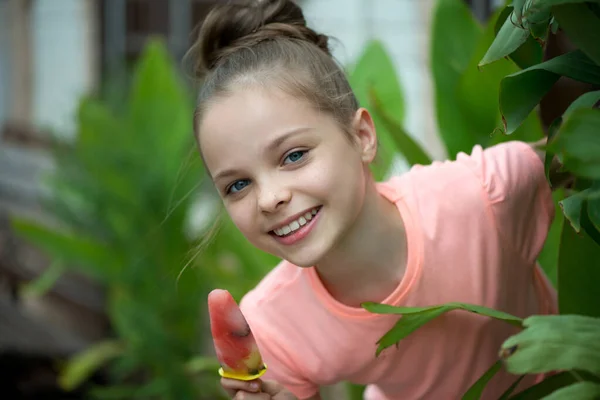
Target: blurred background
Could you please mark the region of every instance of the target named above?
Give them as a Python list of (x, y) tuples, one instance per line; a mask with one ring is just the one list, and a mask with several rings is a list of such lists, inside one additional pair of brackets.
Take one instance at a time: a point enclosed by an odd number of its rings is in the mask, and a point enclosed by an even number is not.
[[(150, 398), (165, 399), (220, 399), (204, 301), (210, 288), (227, 287), (238, 300), (278, 261), (251, 248), (219, 213), (218, 201), (205, 178), (190, 130), (197, 84), (186, 75), (181, 60), (194, 38), (193, 31), (217, 0), (0, 0), (0, 397), (8, 399)], [(360, 99), (374, 108), (386, 150), (376, 171), (378, 178), (404, 171), (415, 162), (454, 157), (459, 150), (469, 151), (473, 144), (489, 145), (492, 131), (498, 126), (497, 82), (513, 68), (503, 63), (481, 80), (474, 65), (493, 38), (494, 24), (504, 0), (298, 0), (311, 27), (333, 37), (334, 55), (347, 70)], [(479, 104), (468, 123), (448, 120), (466, 117), (450, 111), (462, 103), (449, 88), (465, 82), (470, 91), (491, 88), (487, 98), (469, 97)], [(336, 385), (328, 393), (333, 400), (356, 396), (360, 387)], [(535, 114), (524, 137), (540, 138), (544, 123)], [(446, 131), (455, 126), (468, 134), (459, 145)], [(220, 223), (209, 245), (197, 250), (218, 219)], [(554, 263), (549, 252), (547, 265)]]

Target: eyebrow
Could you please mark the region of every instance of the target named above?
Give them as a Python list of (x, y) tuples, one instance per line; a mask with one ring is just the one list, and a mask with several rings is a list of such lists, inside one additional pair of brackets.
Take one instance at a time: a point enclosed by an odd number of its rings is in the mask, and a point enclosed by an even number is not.
[[(295, 128), (281, 135), (276, 138), (267, 146), (266, 151), (270, 152), (276, 149), (292, 137), (308, 131), (313, 128), (305, 126), (306, 127)], [(215, 182), (221, 179), (238, 174), (238, 170), (234, 169), (227, 169), (216, 174), (213, 179)]]
[(281, 135), (273, 140), (267, 147), (266, 151), (273, 151), (284, 143), (292, 137), (305, 132), (312, 129), (311, 127), (300, 127), (291, 130)]

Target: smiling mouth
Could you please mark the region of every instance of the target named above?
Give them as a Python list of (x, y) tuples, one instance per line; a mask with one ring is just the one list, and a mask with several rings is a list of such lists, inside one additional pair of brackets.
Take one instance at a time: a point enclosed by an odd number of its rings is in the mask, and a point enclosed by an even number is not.
[(322, 206), (318, 206), (309, 211), (308, 211), (298, 218), (290, 223), (286, 225), (271, 231), (269, 233), (279, 237), (285, 237), (292, 234), (297, 231), (305, 225), (309, 223), (317, 214), (320, 210)]

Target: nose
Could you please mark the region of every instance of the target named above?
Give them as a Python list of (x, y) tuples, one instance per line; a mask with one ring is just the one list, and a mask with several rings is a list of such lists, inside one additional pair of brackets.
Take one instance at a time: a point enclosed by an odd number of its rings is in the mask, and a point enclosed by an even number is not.
[(262, 185), (258, 198), (258, 206), (260, 210), (265, 213), (273, 213), (289, 202), (292, 196), (289, 189), (280, 184), (273, 183), (269, 185)]

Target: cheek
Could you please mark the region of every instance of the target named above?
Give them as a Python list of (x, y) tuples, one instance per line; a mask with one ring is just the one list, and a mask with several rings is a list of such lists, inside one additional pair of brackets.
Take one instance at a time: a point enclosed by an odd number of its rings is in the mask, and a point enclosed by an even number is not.
[(314, 170), (310, 178), (311, 184), (315, 191), (342, 200), (351, 200), (356, 194), (356, 192), (362, 190), (364, 183), (364, 172), (363, 167), (359, 159), (335, 154), (327, 157), (323, 157)]
[(256, 224), (254, 220), (254, 215), (252, 211), (251, 206), (249, 199), (242, 199), (241, 201), (225, 206), (226, 210), (235, 226), (236, 226), (241, 233), (249, 239), (253, 230), (256, 230)]

